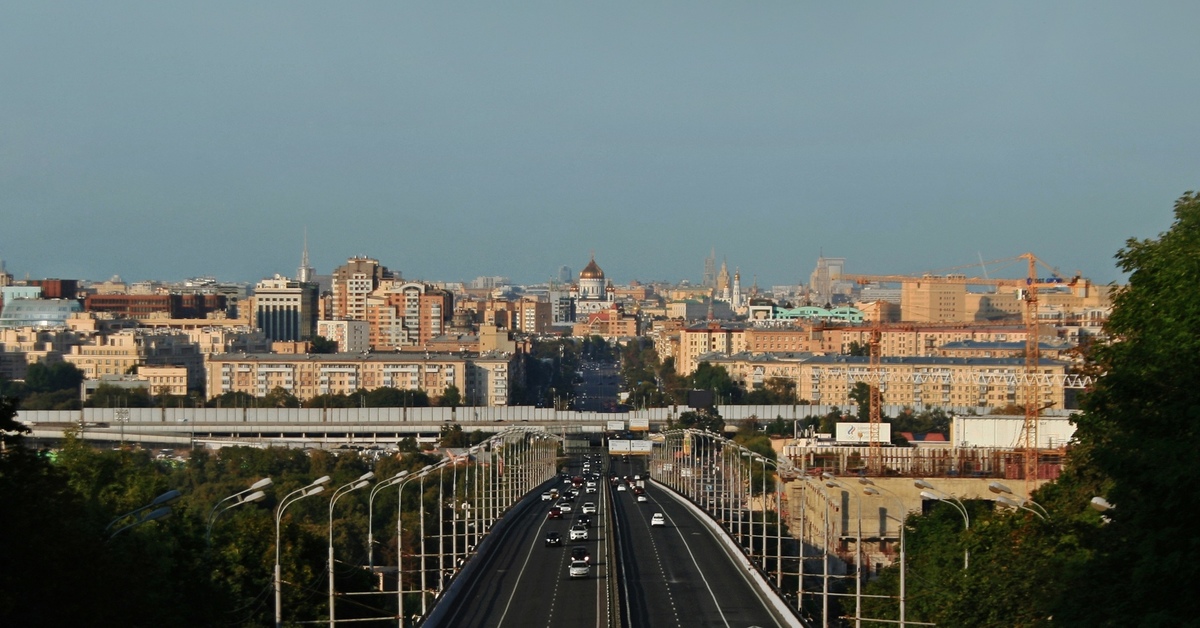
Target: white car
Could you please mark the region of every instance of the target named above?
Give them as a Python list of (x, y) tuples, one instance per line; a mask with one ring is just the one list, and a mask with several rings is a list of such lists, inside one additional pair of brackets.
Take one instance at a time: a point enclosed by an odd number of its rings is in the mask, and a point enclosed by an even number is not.
[(549, 501), (553, 499), (553, 497), (550, 492), (543, 492), (541, 495), (541, 501)]
[(653, 526), (665, 526), (665, 519), (663, 513), (654, 513), (651, 518), (650, 525)]
[(627, 491), (627, 486), (623, 483), (617, 485), (617, 491), (621, 491), (622, 492)]
[(596, 514), (597, 510), (596, 504), (592, 502), (585, 502), (581, 508), (581, 514)]
[(570, 563), (569, 572), (569, 576), (572, 578), (585, 578), (589, 576), (590, 572), (590, 567), (587, 561), (577, 560)]
[(569, 537), (571, 541), (582, 540), (587, 540), (589, 536), (588, 530), (583, 524), (577, 524), (572, 526), (570, 530)]
[(561, 512), (565, 513), (573, 511), (570, 502), (560, 501), (557, 505)]
[(647, 502), (648, 500), (647, 496), (645, 494), (641, 494), (636, 497), (637, 502)]

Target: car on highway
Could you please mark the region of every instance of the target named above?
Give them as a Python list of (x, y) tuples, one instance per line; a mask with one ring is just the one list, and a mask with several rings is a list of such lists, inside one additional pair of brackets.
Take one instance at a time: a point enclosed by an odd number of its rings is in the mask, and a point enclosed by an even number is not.
[(583, 545), (573, 545), (571, 551), (571, 561), (580, 560), (590, 563), (590, 553), (587, 547)]
[(663, 513), (654, 513), (651, 518), (650, 525), (653, 526), (665, 526), (665, 519)]
[(569, 534), (570, 541), (583, 540), (587, 540), (589, 536), (588, 528), (584, 525), (580, 524), (576, 524), (571, 527)]
[(590, 576), (590, 563), (580, 560), (570, 562), (569, 573), (570, 578), (585, 578)]
[(585, 502), (581, 508), (581, 513), (586, 514), (595, 514), (597, 511), (596, 503), (592, 502)]
[(553, 497), (549, 491), (548, 491), (541, 493), (541, 500), (544, 501), (550, 501), (554, 498)]
[(625, 492), (627, 489), (626, 485), (622, 483), (617, 485), (617, 491)]
[(587, 527), (591, 527), (591, 518), (586, 515), (581, 515), (575, 520), (577, 524), (585, 525), (583, 526)]
[(585, 488), (585, 493), (590, 494), (592, 494), (597, 493), (598, 489), (594, 486), (589, 486)]
[(556, 507), (552, 507), (548, 512), (547, 519), (562, 519), (563, 515), (561, 509)]
[(546, 533), (544, 542), (546, 547), (557, 546), (562, 546), (563, 540), (561, 534), (556, 531), (550, 531)]
[(637, 494), (636, 498), (637, 502), (641, 503), (648, 502), (648, 497), (643, 493), (641, 494)]
[(567, 513), (571, 512), (573, 508), (570, 502), (563, 500), (565, 501), (561, 501), (557, 504), (557, 508), (562, 512)]

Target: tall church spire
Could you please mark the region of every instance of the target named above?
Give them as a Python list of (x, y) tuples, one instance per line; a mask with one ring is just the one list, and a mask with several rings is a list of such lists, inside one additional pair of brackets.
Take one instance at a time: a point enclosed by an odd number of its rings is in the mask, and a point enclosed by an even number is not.
[(308, 283), (313, 280), (315, 273), (314, 269), (310, 266), (307, 239), (307, 229), (305, 226), (304, 233), (304, 243), (301, 263), (297, 273), (297, 280), (302, 283)]

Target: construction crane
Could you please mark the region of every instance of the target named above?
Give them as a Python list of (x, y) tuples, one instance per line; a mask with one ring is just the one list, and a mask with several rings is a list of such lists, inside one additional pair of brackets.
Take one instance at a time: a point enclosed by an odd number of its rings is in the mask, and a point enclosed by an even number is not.
[[(1040, 287), (1076, 286), (1082, 279), (1078, 274), (1070, 278), (1064, 278), (1056, 271), (1043, 263), (1031, 252), (1019, 256), (980, 264), (997, 264), (1019, 260), (1026, 262), (1026, 277), (1022, 279), (978, 278), (954, 273), (916, 276), (902, 275), (870, 275), (842, 274), (841, 279), (861, 283), (926, 282), (952, 284), (1006, 286), (1017, 288), (1017, 299), (1024, 302), (1024, 322), (1026, 330), (1025, 375), (1023, 382), (1025, 418), (1017, 444), (1021, 454), (1026, 498), (1035, 490), (1039, 471), (1038, 425), (1041, 411), (1041, 388), (1038, 368), (1040, 357), (1040, 344), (1038, 318), (1038, 296)], [(882, 445), (879, 438), (881, 419), (880, 367), (882, 331), (888, 327), (877, 314), (873, 323), (869, 343), (869, 371), (870, 389), (868, 471), (872, 474), (882, 473)], [(1047, 277), (1038, 278), (1039, 263), (1051, 271)], [(950, 270), (966, 268), (962, 266)]]

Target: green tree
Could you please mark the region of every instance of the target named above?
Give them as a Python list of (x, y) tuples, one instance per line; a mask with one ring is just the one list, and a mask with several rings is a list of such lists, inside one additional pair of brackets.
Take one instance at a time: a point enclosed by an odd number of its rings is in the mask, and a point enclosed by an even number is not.
[(709, 390), (713, 392), (716, 398), (715, 403), (719, 405), (726, 404), (736, 404), (741, 400), (742, 390), (738, 384), (732, 380), (724, 366), (714, 366), (710, 363), (705, 361), (700, 363), (690, 378), (690, 384), (694, 389)]
[(1175, 203), (1175, 220), (1168, 231), (1151, 240), (1130, 239), (1117, 255), (1118, 267), (1130, 277), (1127, 285), (1116, 293), (1105, 331), (1113, 341), (1094, 347), (1093, 356), (1104, 375), (1083, 399), (1083, 413), (1076, 419), (1078, 445), (1072, 455), (1073, 464), (1089, 467), (1112, 484), (1105, 497), (1118, 507), (1106, 514), (1112, 521), (1085, 538), (1095, 557), (1073, 582), (1055, 619), (1103, 625), (1195, 625), (1200, 614), (1200, 596), (1179, 594), (1181, 587), (1200, 578), (1200, 538), (1190, 526), (1200, 508), (1200, 484), (1190, 480), (1200, 475), (1200, 397), (1200, 334), (1200, 300), (1193, 295), (1200, 273), (1200, 196), (1190, 191)]
[(462, 395), (456, 385), (451, 384), (444, 389), (443, 394), (437, 399), (437, 405), (441, 407), (447, 407), (456, 408), (462, 405)]
[(338, 345), (336, 341), (327, 338), (323, 336), (314, 336), (310, 341), (310, 351), (315, 354), (330, 354), (337, 353), (338, 349)]
[(108, 384), (99, 384), (85, 404), (86, 407), (107, 408), (140, 408), (153, 407), (154, 403), (148, 390), (144, 387), (127, 388)]
[(84, 373), (70, 363), (61, 362), (48, 365), (42, 362), (37, 362), (28, 366), (26, 374), (25, 384), (30, 393), (46, 393), (67, 390), (78, 392), (80, 385), (84, 378)]

